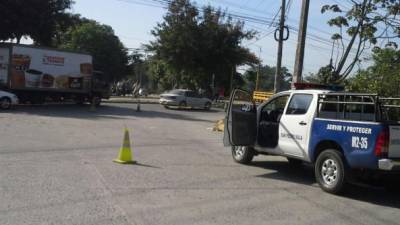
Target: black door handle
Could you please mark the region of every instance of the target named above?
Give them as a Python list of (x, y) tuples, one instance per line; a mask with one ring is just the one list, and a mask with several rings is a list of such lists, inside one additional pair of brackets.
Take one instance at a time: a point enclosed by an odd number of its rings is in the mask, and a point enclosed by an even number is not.
[(307, 123), (303, 121), (302, 121), (298, 123), (300, 124), (299, 125), (303, 126), (307, 125)]

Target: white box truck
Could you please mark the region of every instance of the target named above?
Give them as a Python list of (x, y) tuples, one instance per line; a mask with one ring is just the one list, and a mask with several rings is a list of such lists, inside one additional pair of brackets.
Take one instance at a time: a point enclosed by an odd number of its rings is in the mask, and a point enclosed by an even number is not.
[(25, 45), (8, 44), (0, 44), (0, 88), (13, 93), (17, 95), (21, 102), (28, 102), (38, 104), (45, 102), (46, 100), (57, 101), (73, 100), (79, 103), (90, 102), (94, 101), (96, 104), (100, 104), (102, 98), (109, 98), (109, 88), (106, 82), (103, 80), (101, 72), (94, 72), (92, 62), (92, 56), (87, 54)]

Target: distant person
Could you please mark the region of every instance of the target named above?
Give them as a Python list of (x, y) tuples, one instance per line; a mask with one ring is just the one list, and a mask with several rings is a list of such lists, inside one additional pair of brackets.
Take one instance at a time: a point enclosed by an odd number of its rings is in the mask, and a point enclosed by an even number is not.
[(205, 90), (201, 88), (198, 89), (198, 94), (199, 96), (203, 96), (203, 95), (205, 92)]
[(218, 98), (219, 95), (218, 90), (215, 86), (212, 90), (212, 100), (216, 102), (217, 102)]

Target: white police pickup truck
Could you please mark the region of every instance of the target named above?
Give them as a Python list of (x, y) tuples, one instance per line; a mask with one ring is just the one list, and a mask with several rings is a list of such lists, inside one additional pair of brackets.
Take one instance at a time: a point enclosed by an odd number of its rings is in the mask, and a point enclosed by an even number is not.
[(323, 89), (318, 91), (318, 85), (297, 84), (296, 90), (285, 91), (274, 95), (267, 101), (257, 106), (253, 103), (251, 94), (241, 90), (236, 90), (232, 93), (225, 120), (224, 146), (232, 146), (232, 156), (236, 162), (245, 164), (250, 163), (254, 156), (260, 154), (280, 155), (288, 158), (289, 163), (300, 164), (304, 161), (314, 164), (316, 180), (323, 190), (330, 193), (337, 193), (343, 190), (346, 184), (356, 171), (371, 172), (371, 174), (396, 174), (400, 169), (400, 106), (400, 98), (381, 98), (377, 95), (343, 92)]

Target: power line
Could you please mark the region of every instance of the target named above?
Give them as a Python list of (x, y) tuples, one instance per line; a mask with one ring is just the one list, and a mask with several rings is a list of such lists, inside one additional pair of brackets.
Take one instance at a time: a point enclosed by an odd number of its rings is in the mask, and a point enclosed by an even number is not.
[(273, 30), (269, 32), (268, 32), (256, 40), (252, 42), (245, 45), (245, 47), (247, 47), (254, 44), (270, 35), (271, 34), (275, 32), (275, 29)]
[(158, 5), (148, 3), (146, 0), (146, 2), (131, 0), (127, 1), (129, 0), (115, 0), (118, 1), (128, 3), (132, 3), (140, 5), (153, 7), (162, 8), (166, 9), (166, 7)]
[(286, 9), (285, 18), (286, 16), (285, 20), (287, 20), (289, 17), (288, 16), (290, 12), (292, 4), (292, 0), (289, 0), (287, 4)]
[[(242, 9), (243, 10), (247, 10), (247, 9), (253, 12), (259, 12), (265, 14), (265, 12), (253, 8), (245, 7), (247, 8), (242, 8), (236, 4), (223, 0), (210, 0), (212, 1), (225, 2), (223, 3), (229, 4), (233, 7)], [(319, 28), (315, 27), (311, 25), (308, 25), (308, 29), (330, 36), (333, 34)], [(287, 16), (287, 20), (289, 23), (289, 25), (297, 26), (298, 22), (300, 22), (296, 19), (293, 19)], [(274, 21), (276, 17), (277, 14), (276, 13), (273, 17), (272, 21)], [(271, 14), (272, 13), (266, 12), (267, 14)], [(288, 2), (288, 9), (289, 7), (290, 6)], [(274, 0), (274, 4), (276, 2), (278, 2)], [(343, 38), (343, 40), (348, 40), (344, 38)], [(274, 24), (275, 26), (278, 24)], [(293, 4), (293, 1), (292, 2)], [(280, 8), (279, 9), (280, 11)], [(279, 15), (279, 12), (278, 13)]]
[(257, 8), (261, 6), (262, 4), (263, 2), (264, 4), (264, 0), (260, 0), (256, 7)]
[[(252, 15), (250, 14), (242, 13), (230, 10), (231, 11), (227, 12), (221, 11), (224, 13), (228, 16), (232, 17), (233, 18), (247, 22), (251, 22), (256, 23), (263, 24), (263, 25), (271, 23), (272, 19), (272, 18), (257, 16)], [(153, 2), (157, 2), (167, 7), (172, 1), (170, 0), (152, 0)], [(202, 9), (203, 8), (194, 6), (197, 10), (201, 11)], [(213, 12), (216, 12), (220, 10), (218, 10), (213, 10)]]
[[(273, 16), (273, 14), (267, 11), (263, 10), (261, 10), (249, 7), (243, 7), (240, 5), (229, 1), (223, 0), (212, 0), (210, 1), (217, 2), (221, 2), (232, 7), (243, 10), (249, 11), (253, 13), (258, 13), (263, 15), (268, 14), (272, 16)], [(275, 1), (277, 0), (272, 0)]]
[[(260, 17), (253, 16), (248, 14), (242, 14), (235, 12), (236, 13), (229, 12), (225, 12), (225, 14), (233, 18), (250, 23), (260, 24), (262, 25), (277, 26), (277, 23), (275, 23), (276, 18), (279, 13), (279, 10), (274, 16), (272, 19)], [(147, 0), (146, 3), (140, 2), (133, 0), (118, 0), (118, 1), (130, 3), (139, 4), (157, 7), (162, 8), (167, 8), (168, 4), (172, 3), (171, 2), (170, 0), (152, 0), (153, 2), (157, 2), (163, 5), (161, 6), (159, 5), (155, 6), (157, 5), (148, 4)], [(331, 46), (331, 40), (322, 38), (321, 37), (320, 35), (316, 35), (309, 32), (307, 35), (308, 38), (317, 42), (322, 43), (328, 46)], [(267, 31), (267, 34), (258, 39), (260, 40), (264, 38), (270, 34), (270, 31)], [(261, 27), (257, 27), (253, 25), (253, 27), (257, 29), (258, 30), (262, 30), (262, 28)], [(317, 29), (313, 29), (328, 34), (327, 32), (322, 30)], [(289, 27), (293, 30), (298, 31), (296, 27)], [(246, 24), (250, 27), (252, 25)], [(198, 9), (199, 11), (199, 7), (195, 7)], [(288, 2), (288, 6), (289, 4), (291, 2)]]
[[(273, 26), (275, 27), (277, 25), (275, 21), (279, 11), (271, 18), (264, 17), (252, 15), (245, 13), (235, 12), (231, 11), (229, 12), (223, 12), (228, 16), (237, 20), (247, 22), (246, 26), (254, 27), (259, 31), (264, 30), (264, 28), (250, 24), (256, 24)], [(159, 4), (152, 4), (151, 2), (143, 0), (142, 1), (138, 0), (116, 0), (122, 2), (142, 5), (147, 6), (160, 8), (167, 9), (171, 1), (169, 0), (152, 0), (152, 2)], [(331, 40), (322, 38), (320, 35), (312, 34), (314, 33), (309, 33), (307, 36), (310, 40), (326, 46), (331, 46)], [(261, 36), (255, 41), (252, 42), (245, 45), (246, 47), (251, 45), (267, 37), (272, 34), (271, 30), (265, 30), (266, 33)], [(307, 46), (314, 46), (314, 48), (319, 48), (327, 51), (331, 50), (323, 47), (310, 44), (307, 44)], [(316, 30), (321, 33), (331, 34), (327, 32), (317, 28), (312, 29)], [(294, 27), (290, 27), (291, 31), (298, 32), (298, 29)], [(200, 11), (202, 7), (194, 7)], [(288, 2), (288, 6), (290, 6), (289, 4), (291, 0)], [(249, 8), (248, 6), (243, 8)], [(216, 12), (216, 10), (213, 11)]]

